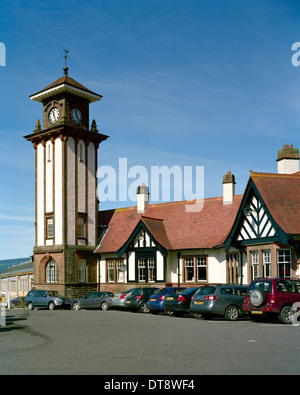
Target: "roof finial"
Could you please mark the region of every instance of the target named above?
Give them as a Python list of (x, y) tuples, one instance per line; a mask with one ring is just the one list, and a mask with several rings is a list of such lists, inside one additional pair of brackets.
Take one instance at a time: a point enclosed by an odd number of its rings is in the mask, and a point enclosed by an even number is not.
[(64, 59), (65, 57), (65, 67), (63, 68), (65, 76), (66, 75), (68, 75), (67, 59), (68, 58), (70, 58), (70, 56), (68, 56), (69, 52), (69, 50), (65, 49), (62, 50), (65, 52)]

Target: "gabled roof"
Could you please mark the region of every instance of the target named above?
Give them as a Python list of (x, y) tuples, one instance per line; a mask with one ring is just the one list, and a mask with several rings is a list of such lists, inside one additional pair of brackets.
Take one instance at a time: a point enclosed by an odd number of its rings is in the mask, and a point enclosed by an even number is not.
[(256, 173), (252, 172), (250, 176), (258, 190), (263, 200), (276, 223), (288, 234), (300, 234), (300, 172), (290, 174)]
[(267, 219), (274, 230), (268, 234), (255, 235), (255, 239), (248, 236), (244, 241), (239, 242), (244, 245), (272, 241), (280, 241), (284, 244), (288, 244), (290, 239), (295, 236), (298, 238), (300, 234), (300, 172), (292, 174), (262, 173), (251, 172), (237, 216), (225, 242), (225, 249), (228, 250), (231, 245), (239, 245), (238, 236), (243, 224), (252, 222), (252, 226), (256, 229), (259, 225), (259, 219), (254, 219), (251, 213), (250, 222), (244, 212), (250, 202), (251, 196), (256, 196), (260, 201), (260, 205), (262, 212), (257, 214), (264, 221), (260, 224), (267, 224)]
[(41, 102), (46, 99), (61, 92), (67, 91), (73, 94), (84, 98), (90, 101), (90, 102), (94, 102), (98, 100), (101, 100), (102, 96), (90, 90), (75, 80), (65, 74), (64, 76), (55, 81), (40, 91), (30, 96), (31, 100)]
[(95, 248), (95, 253), (100, 253), (117, 252), (128, 240), (140, 221), (144, 221), (143, 222), (156, 241), (169, 250), (196, 249), (212, 248), (217, 247), (223, 244), (232, 226), (238, 210), (242, 197), (241, 195), (236, 195), (232, 204), (223, 205), (223, 197), (211, 198), (204, 199), (204, 205), (202, 210), (198, 210), (195, 204), (195, 212), (190, 210), (195, 201), (187, 201), (153, 204), (147, 206), (144, 214), (137, 214), (137, 207), (132, 207), (121, 209), (102, 211), (98, 212), (98, 224), (109, 227), (96, 250)]

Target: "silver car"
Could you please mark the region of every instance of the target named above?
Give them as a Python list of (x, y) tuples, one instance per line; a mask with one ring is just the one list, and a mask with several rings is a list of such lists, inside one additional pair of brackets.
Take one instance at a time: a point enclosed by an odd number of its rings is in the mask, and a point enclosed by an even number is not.
[(129, 289), (119, 293), (115, 293), (114, 295), (114, 299), (112, 301), (112, 307), (116, 308), (120, 308), (125, 307), (126, 300), (128, 296), (130, 296), (133, 289)]
[(108, 310), (109, 307), (111, 307), (113, 298), (114, 298), (114, 294), (110, 292), (104, 292), (96, 291), (88, 294), (82, 298), (75, 299), (71, 301), (72, 308), (75, 310), (86, 309), (97, 309)]
[(243, 310), (243, 303), (247, 290), (248, 286), (225, 284), (220, 284), (218, 285), (208, 285), (201, 287), (194, 295), (190, 307), (190, 311), (196, 316), (200, 315), (204, 318), (210, 318), (220, 316), (228, 320), (233, 321), (237, 320), (242, 315), (246, 313)]

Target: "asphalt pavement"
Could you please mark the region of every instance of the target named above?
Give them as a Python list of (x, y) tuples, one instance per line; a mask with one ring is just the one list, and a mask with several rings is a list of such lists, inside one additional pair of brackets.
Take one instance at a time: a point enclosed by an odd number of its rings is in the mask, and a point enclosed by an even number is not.
[(267, 374), (274, 375), (298, 374), (300, 363), (300, 327), (272, 322), (256, 323), (246, 319), (230, 322), (221, 319), (207, 320), (186, 316), (178, 318), (170, 316), (145, 314), (111, 310), (106, 311), (90, 310), (73, 311), (36, 309), (32, 311), (24, 309), (11, 309), (6, 312), (6, 326), (0, 327), (0, 374), (41, 375), (39, 374), (74, 375), (86, 374), (97, 375), (213, 375)]

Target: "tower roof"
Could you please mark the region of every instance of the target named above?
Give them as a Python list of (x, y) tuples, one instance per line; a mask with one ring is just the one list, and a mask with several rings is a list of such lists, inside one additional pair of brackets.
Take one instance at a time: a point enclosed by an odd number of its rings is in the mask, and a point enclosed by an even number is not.
[(90, 90), (67, 75), (64, 75), (40, 91), (36, 93), (29, 96), (31, 100), (41, 102), (50, 97), (62, 92), (69, 92), (73, 94), (84, 98), (92, 102), (101, 100), (102, 96)]

